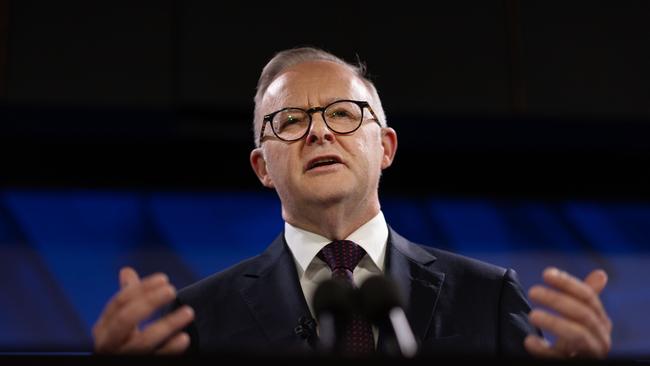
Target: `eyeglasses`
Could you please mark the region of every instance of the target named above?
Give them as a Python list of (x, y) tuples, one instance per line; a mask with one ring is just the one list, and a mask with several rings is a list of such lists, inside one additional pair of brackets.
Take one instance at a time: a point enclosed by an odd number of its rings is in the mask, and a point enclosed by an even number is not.
[(374, 121), (381, 126), (374, 112), (367, 101), (344, 100), (338, 100), (324, 107), (314, 107), (307, 110), (293, 107), (285, 108), (264, 116), (260, 136), (260, 143), (264, 137), (266, 123), (270, 122), (273, 133), (281, 140), (289, 142), (300, 140), (307, 135), (312, 123), (312, 113), (321, 112), (324, 121), (329, 130), (338, 134), (351, 134), (357, 130), (361, 125), (363, 121), (364, 109), (367, 108), (372, 116)]

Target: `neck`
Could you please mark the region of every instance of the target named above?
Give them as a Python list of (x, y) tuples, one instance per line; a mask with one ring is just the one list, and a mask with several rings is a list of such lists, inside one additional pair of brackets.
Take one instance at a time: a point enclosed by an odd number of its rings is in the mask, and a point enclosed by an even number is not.
[(346, 205), (342, 204), (322, 205), (312, 205), (307, 208), (302, 208), (296, 212), (291, 212), (283, 206), (283, 217), (289, 224), (320, 235), (332, 240), (341, 240), (346, 238), (352, 233), (379, 213), (380, 207), (378, 199), (365, 201), (368, 204), (360, 204)]

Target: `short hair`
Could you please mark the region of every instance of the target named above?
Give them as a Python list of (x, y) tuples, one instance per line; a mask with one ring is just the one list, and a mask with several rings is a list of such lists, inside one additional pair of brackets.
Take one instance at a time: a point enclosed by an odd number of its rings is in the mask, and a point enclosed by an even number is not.
[(284, 50), (276, 53), (263, 69), (257, 84), (256, 93), (254, 100), (255, 105), (253, 127), (255, 146), (260, 147), (261, 115), (260, 109), (263, 97), (271, 83), (282, 73), (287, 69), (295, 65), (311, 61), (326, 61), (333, 62), (348, 67), (364, 84), (369, 90), (374, 101), (373, 109), (379, 119), (380, 124), (385, 127), (386, 125), (386, 117), (376, 88), (372, 82), (367, 76), (365, 63), (358, 59), (356, 64), (350, 63), (324, 50), (313, 47), (300, 47)]

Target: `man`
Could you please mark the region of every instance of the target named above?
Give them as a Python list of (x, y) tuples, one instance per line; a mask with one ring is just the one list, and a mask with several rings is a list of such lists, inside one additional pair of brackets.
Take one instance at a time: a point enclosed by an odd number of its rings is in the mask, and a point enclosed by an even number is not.
[[(141, 280), (131, 267), (120, 270), (121, 289), (109, 302), (93, 328), (96, 351), (102, 353), (147, 353), (168, 354), (194, 350), (204, 352), (227, 350), (296, 350), (309, 348), (307, 341), (294, 331), (299, 319), (311, 318), (313, 295), (317, 285), (341, 269), (329, 260), (343, 253), (358, 253), (359, 264), (345, 272), (357, 287), (369, 276), (384, 273), (396, 282), (406, 302), (406, 313), (423, 353), (460, 351), (491, 356), (583, 357), (605, 358), (610, 348), (611, 323), (599, 298), (608, 278), (602, 270), (594, 271), (582, 281), (552, 267), (543, 272), (544, 286), (533, 286), (528, 295), (532, 301), (551, 310), (530, 309), (514, 272), (447, 252), (411, 243), (388, 226), (381, 211), (378, 190), (381, 172), (392, 164), (397, 148), (397, 133), (387, 125), (380, 99), (373, 84), (363, 76), (363, 68), (349, 64), (333, 55), (315, 48), (299, 48), (280, 52), (266, 65), (259, 80), (255, 100), (255, 147), (250, 156), (252, 168), (264, 186), (275, 189), (281, 201), (285, 229), (265, 252), (176, 293), (164, 274), (155, 274)], [(139, 324), (157, 310), (173, 301), (176, 309), (141, 330)], [(371, 346), (381, 350), (385, 348), (384, 336), (364, 323), (363, 331)], [(556, 342), (550, 345), (535, 329), (555, 334)]]

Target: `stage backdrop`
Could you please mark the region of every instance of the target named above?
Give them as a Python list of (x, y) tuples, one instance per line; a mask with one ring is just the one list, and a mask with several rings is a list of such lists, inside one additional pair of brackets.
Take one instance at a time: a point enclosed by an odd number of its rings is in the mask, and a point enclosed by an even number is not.
[[(283, 229), (278, 200), (272, 192), (222, 192), (67, 190), (22, 190), (0, 191), (0, 352), (91, 352), (91, 327), (108, 299), (118, 288), (117, 272), (122, 265), (132, 265), (142, 274), (165, 271), (178, 288), (261, 252)], [(597, 266), (608, 271), (611, 280), (602, 297), (614, 321), (613, 356), (647, 355), (650, 348), (650, 319), (647, 315), (650, 299), (647, 281), (650, 277), (650, 202), (615, 200), (574, 200), (490, 199), (425, 196), (414, 197), (385, 195), (381, 206), (390, 225), (400, 233), (417, 242), (450, 250), (516, 269), (525, 288), (538, 282), (542, 271), (547, 265), (555, 265), (582, 277)]]

